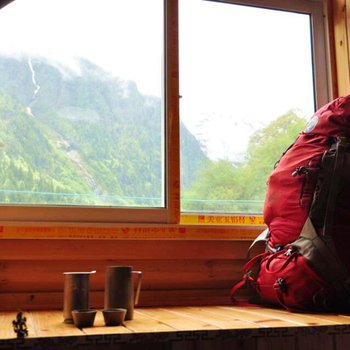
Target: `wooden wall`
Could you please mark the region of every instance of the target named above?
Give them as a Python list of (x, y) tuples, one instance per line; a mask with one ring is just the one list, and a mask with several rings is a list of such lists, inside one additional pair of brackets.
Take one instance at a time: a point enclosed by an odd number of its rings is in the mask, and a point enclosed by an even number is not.
[(103, 307), (103, 297), (105, 273), (106, 266), (124, 264), (133, 266), (135, 270), (143, 270), (143, 284), (139, 305), (189, 305), (230, 304), (228, 294), (232, 284), (242, 277), (242, 267), (249, 241), (219, 240), (182, 240), (57, 240), (1, 239), (0, 244), (1, 257), (0, 266), (0, 310), (60, 309), (63, 305), (63, 271), (88, 271), (96, 269), (97, 273), (91, 276), (91, 307)]
[(331, 51), (333, 63), (334, 63), (333, 67), (334, 77), (333, 86), (335, 86), (335, 96), (346, 95), (350, 93), (350, 0), (328, 0), (328, 9), (329, 13), (331, 45), (334, 45), (334, 52)]

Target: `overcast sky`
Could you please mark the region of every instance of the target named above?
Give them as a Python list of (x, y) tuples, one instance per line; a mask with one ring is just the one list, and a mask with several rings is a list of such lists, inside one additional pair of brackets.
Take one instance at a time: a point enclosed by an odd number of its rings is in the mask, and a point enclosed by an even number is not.
[[(300, 114), (310, 118), (313, 112), (312, 70), (310, 46), (310, 26), (308, 16), (200, 0), (180, 0), (180, 68), (181, 118), (193, 133), (206, 142), (209, 154), (213, 159), (231, 157), (233, 153), (241, 153), (245, 148), (252, 125), (257, 128), (293, 108), (300, 110)], [(26, 53), (44, 56), (73, 65), (73, 57), (85, 57), (121, 78), (135, 81), (141, 93), (162, 96), (162, 24), (162, 0), (16, 0), (0, 11), (0, 53), (15, 55)]]
[(246, 147), (252, 128), (258, 128), (292, 109), (299, 110), (300, 116), (311, 117), (314, 111), (314, 104), (310, 34), (310, 19), (308, 15), (249, 7), (209, 1), (193, 0), (180, 0), (180, 62), (181, 116), (187, 121), (187, 125), (200, 136), (204, 134), (211, 146), (214, 158), (226, 152), (229, 157), (242, 152)]
[(41, 55), (72, 64), (74, 63), (73, 57), (85, 57), (122, 78), (136, 81), (141, 92), (161, 96), (162, 72), (161, 68), (162, 60), (162, 0), (124, 0), (16, 0), (0, 11), (0, 52), (14, 54), (26, 53)]

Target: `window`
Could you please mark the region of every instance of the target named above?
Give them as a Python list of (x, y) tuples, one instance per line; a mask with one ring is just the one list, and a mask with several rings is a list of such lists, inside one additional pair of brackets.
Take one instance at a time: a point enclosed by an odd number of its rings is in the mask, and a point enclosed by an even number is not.
[(163, 0), (129, 0), (125, 1), (103, 0), (98, 2), (90, 0), (17, 0), (0, 10), (0, 61), (1, 161), (0, 203), (6, 209), (20, 212), (36, 209), (39, 216), (43, 212), (54, 220), (70, 212), (83, 220), (94, 219), (95, 214), (86, 216), (85, 212), (99, 212), (97, 221), (119, 220), (118, 213), (125, 214), (130, 208), (152, 221), (163, 221), (166, 208), (165, 173), (164, 66), (164, 11)]
[[(291, 144), (317, 108), (327, 102), (327, 83), (324, 69), (325, 61), (319, 54), (319, 45), (323, 46), (324, 39), (314, 36), (324, 33), (316, 25), (322, 23), (322, 4), (309, 1), (227, 1), (179, 0), (180, 76), (181, 160), (181, 208), (183, 212), (227, 214), (258, 214), (262, 212), (268, 176), (283, 150)], [(276, 8), (265, 8), (266, 3), (271, 7), (276, 4)], [(262, 5), (257, 7), (245, 5)]]
[[(63, 0), (16, 0), (0, 10), (0, 207), (0, 221), (31, 221), (115, 223), (119, 222), (178, 223), (179, 211), (226, 213), (255, 213), (261, 210), (262, 193), (246, 195), (243, 190), (250, 178), (239, 169), (248, 166), (246, 149), (257, 145), (247, 142), (285, 113), (295, 115), (295, 119), (310, 115), (314, 107), (324, 104), (329, 99), (326, 78), (326, 61), (321, 1), (268, 1), (269, 6), (277, 9), (249, 7), (234, 3), (199, 0), (160, 0)], [(265, 7), (265, 0), (244, 3)], [(283, 98), (288, 101), (280, 106), (272, 103)], [(254, 177), (258, 167), (251, 166), (250, 177)], [(180, 123), (179, 116), (179, 62), (180, 66)], [(301, 85), (304, 89), (296, 89), (295, 84)], [(280, 123), (290, 123), (288, 117)], [(180, 177), (180, 151), (181, 155), (181, 182)], [(253, 109), (255, 103), (261, 109)]]

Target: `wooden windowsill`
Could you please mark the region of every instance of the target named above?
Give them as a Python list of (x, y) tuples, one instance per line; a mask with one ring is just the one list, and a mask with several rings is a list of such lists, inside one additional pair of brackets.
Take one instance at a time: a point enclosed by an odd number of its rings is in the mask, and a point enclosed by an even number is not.
[[(24, 313), (29, 331), (29, 337), (22, 339), (16, 339), (12, 326), (12, 321), (16, 316), (16, 312), (0, 312), (0, 349), (15, 348), (16, 344), (20, 343), (29, 347), (39, 347), (43, 344), (50, 344), (50, 349), (62, 348), (69, 349), (85, 345), (84, 349), (119, 349), (118, 344), (157, 344), (157, 349), (162, 349), (161, 344), (168, 344), (166, 349), (172, 349), (168, 343), (191, 342), (199, 342), (203, 345), (206, 343), (211, 344), (210, 348), (221, 348), (222, 342), (235, 344), (239, 342), (249, 344), (243, 349), (261, 349), (268, 349), (260, 344), (266, 342), (272, 343), (277, 342), (285, 349), (304, 349), (308, 344), (329, 343), (332, 349), (343, 349), (339, 344), (347, 344), (350, 339), (350, 315), (308, 314), (292, 313), (282, 310), (249, 305), (247, 306), (172, 307), (162, 308), (136, 308), (133, 320), (124, 322), (122, 326), (105, 328), (101, 312), (97, 312), (94, 327), (81, 329), (77, 328), (73, 325), (63, 323), (62, 311), (34, 311)], [(332, 344), (338, 344), (336, 348)]]

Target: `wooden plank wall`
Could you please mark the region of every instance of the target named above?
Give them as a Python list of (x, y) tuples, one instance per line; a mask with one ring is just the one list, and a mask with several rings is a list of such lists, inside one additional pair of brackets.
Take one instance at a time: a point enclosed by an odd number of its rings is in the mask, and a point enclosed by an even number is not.
[(242, 278), (242, 267), (249, 241), (219, 240), (194, 240), (188, 241), (170, 240), (67, 240), (1, 239), (0, 244), (1, 257), (0, 266), (0, 310), (16, 310), (57, 309), (62, 308), (63, 300), (64, 271), (84, 271), (97, 270), (96, 274), (91, 276), (90, 284), (91, 290), (91, 306), (99, 308), (103, 306), (105, 270), (108, 265), (132, 265), (134, 269), (143, 271), (143, 282), (140, 302), (140, 306), (159, 305), (197, 305), (230, 304), (228, 294), (232, 284)]
[(330, 36), (334, 38), (335, 64), (336, 75), (334, 78), (337, 82), (337, 92), (335, 97), (350, 94), (350, 0), (328, 0), (328, 9), (330, 13)]

